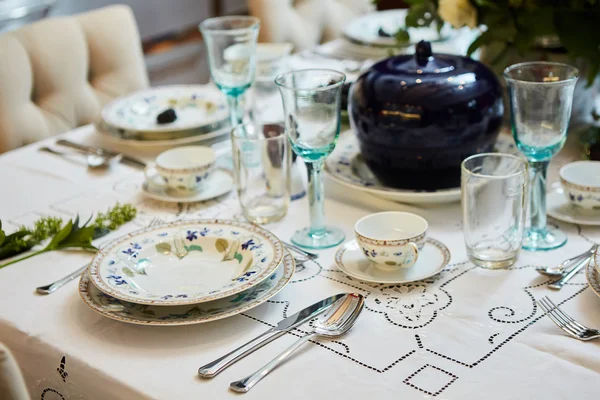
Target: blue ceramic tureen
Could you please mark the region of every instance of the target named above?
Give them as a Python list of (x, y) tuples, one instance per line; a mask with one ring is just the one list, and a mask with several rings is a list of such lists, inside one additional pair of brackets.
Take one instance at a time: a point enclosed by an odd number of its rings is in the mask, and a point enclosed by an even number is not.
[(430, 43), (422, 41), (416, 47), (416, 54), (391, 57), (378, 63), (358, 78), (351, 88), (349, 99), (349, 115), (353, 129), (359, 141), (362, 157), (372, 171), (383, 184), (390, 187), (431, 190), (460, 186), (460, 165), (463, 159), (476, 153), (492, 151), (503, 119), (502, 89), (497, 79), (490, 69), (471, 58), (444, 54), (432, 54)]

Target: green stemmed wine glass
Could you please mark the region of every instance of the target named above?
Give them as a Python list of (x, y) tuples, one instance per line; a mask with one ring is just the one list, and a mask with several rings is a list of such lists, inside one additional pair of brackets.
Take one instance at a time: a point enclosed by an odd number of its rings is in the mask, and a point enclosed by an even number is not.
[(565, 143), (571, 112), (574, 88), (580, 73), (577, 68), (565, 64), (550, 62), (528, 62), (509, 66), (504, 72), (509, 94), (512, 132), (518, 148), (529, 160), (531, 182), (530, 187), (529, 206), (530, 222), (522, 242), (522, 249), (540, 251), (555, 249), (565, 244), (568, 238), (562, 231), (548, 227), (546, 219), (546, 176), (549, 163), (552, 157), (559, 152)]
[(228, 16), (206, 19), (200, 25), (200, 30), (203, 36), (207, 48), (211, 77), (218, 88), (226, 95), (229, 107), (231, 126), (235, 127), (242, 122), (245, 113), (240, 101), (241, 97), (252, 84), (255, 76), (256, 64), (255, 60), (257, 39), (260, 26), (259, 18), (245, 16)]
[(334, 150), (340, 131), (341, 90), (345, 80), (345, 74), (336, 71), (321, 69), (307, 69), (288, 72), (276, 77), (275, 82), (282, 96), (286, 134), (295, 153), (304, 160), (308, 171), (308, 195), (310, 211), (310, 227), (297, 231), (292, 238), (292, 242), (299, 246), (315, 249), (322, 249), (336, 246), (344, 240), (345, 236), (340, 229), (326, 226), (324, 220), (324, 192), (322, 172), (325, 159)]

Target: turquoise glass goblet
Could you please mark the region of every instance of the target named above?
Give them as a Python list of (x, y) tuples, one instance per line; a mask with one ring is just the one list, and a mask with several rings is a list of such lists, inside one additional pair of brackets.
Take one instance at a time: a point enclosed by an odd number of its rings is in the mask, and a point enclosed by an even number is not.
[(289, 71), (276, 77), (275, 82), (280, 91), (283, 103), (286, 134), (295, 153), (304, 160), (308, 171), (308, 195), (310, 211), (310, 226), (296, 232), (292, 238), (292, 242), (299, 246), (315, 249), (329, 248), (340, 244), (346, 236), (340, 229), (324, 225), (324, 190), (322, 173), (325, 160), (335, 147), (340, 131), (341, 92), (345, 77), (343, 73), (331, 70), (316, 69)]
[(206, 19), (199, 25), (207, 49), (210, 73), (215, 84), (227, 97), (229, 107), (231, 126), (235, 127), (243, 121), (244, 111), (241, 101), (241, 97), (252, 84), (255, 76), (256, 64), (255, 60), (257, 39), (261, 21), (254, 17), (244, 16), (229, 16)]
[(565, 244), (568, 238), (562, 231), (548, 227), (546, 219), (546, 178), (548, 165), (552, 157), (560, 151), (565, 142), (571, 113), (574, 88), (579, 76), (577, 68), (565, 64), (549, 62), (527, 62), (510, 66), (503, 72), (507, 83), (510, 104), (512, 133), (518, 148), (528, 159), (530, 167), (529, 223), (522, 242), (522, 249), (540, 251), (555, 249)]

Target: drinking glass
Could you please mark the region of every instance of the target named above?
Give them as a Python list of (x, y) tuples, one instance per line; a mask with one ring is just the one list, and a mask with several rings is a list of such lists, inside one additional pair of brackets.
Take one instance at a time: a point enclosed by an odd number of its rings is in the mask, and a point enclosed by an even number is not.
[(283, 122), (283, 108), (275, 80), (277, 76), (289, 70), (288, 65), (288, 57), (292, 49), (292, 45), (268, 44), (262, 43), (258, 45), (256, 58), (257, 60), (257, 67), (255, 80), (252, 89), (252, 105), (251, 110), (252, 120), (262, 123), (271, 122)]
[(229, 16), (205, 19), (199, 26), (207, 49), (211, 77), (218, 88), (226, 95), (229, 107), (231, 125), (234, 127), (242, 123), (244, 112), (241, 98), (246, 91), (253, 83), (256, 67), (255, 59), (257, 39), (260, 25), (260, 21), (256, 17), (242, 16)]
[(461, 168), (461, 185), (463, 216), (463, 227), (468, 256), (474, 264), (489, 268), (502, 268), (512, 265), (518, 256), (523, 236), (526, 211), (526, 199), (528, 180), (528, 166), (526, 160), (514, 155), (495, 153), (484, 153), (469, 157), (463, 161)]
[(530, 167), (529, 223), (521, 246), (527, 250), (537, 251), (550, 250), (566, 244), (567, 238), (562, 231), (546, 226), (546, 176), (549, 163), (552, 157), (559, 152), (565, 143), (572, 106), (574, 88), (579, 76), (577, 68), (565, 64), (550, 62), (527, 62), (513, 65), (504, 70), (504, 74), (507, 84), (510, 104), (512, 133), (518, 148), (528, 159)]
[(291, 153), (283, 124), (264, 124), (250, 123), (236, 126), (231, 132), (234, 172), (238, 196), (243, 214), (249, 220), (254, 223), (261, 224), (278, 221), (286, 215), (291, 195), (290, 185)]
[(340, 118), (341, 90), (346, 77), (343, 73), (331, 70), (319, 69), (308, 69), (288, 72), (278, 76), (275, 80), (282, 96), (286, 133), (294, 152), (305, 161), (308, 172), (308, 194), (310, 213), (310, 227), (297, 231), (292, 238), (292, 242), (299, 246), (316, 249), (321, 249), (336, 246), (344, 240), (345, 235), (340, 229), (326, 226), (324, 220), (324, 192), (322, 172), (325, 159), (333, 151), (340, 132)]

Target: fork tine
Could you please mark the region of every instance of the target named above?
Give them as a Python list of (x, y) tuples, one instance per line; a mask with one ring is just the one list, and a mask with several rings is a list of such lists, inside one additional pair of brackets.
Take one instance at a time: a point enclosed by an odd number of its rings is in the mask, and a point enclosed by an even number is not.
[(540, 304), (541, 308), (545, 311), (547, 316), (561, 329), (570, 335), (575, 337), (579, 337), (578, 336), (577, 332), (574, 331), (568, 326), (557, 318), (553, 312), (553, 311), (548, 305), (543, 302), (543, 298), (537, 301)]
[(548, 296), (545, 296), (545, 298), (552, 307), (560, 314), (573, 324), (579, 328), (579, 329), (584, 330), (588, 329), (588, 328), (579, 323), (563, 311), (553, 302), (551, 300)]
[(573, 324), (574, 320), (567, 315), (561, 310), (546, 296), (544, 300), (550, 305), (552, 314), (559, 319), (573, 331), (580, 334), (588, 328), (578, 326), (579, 324)]

